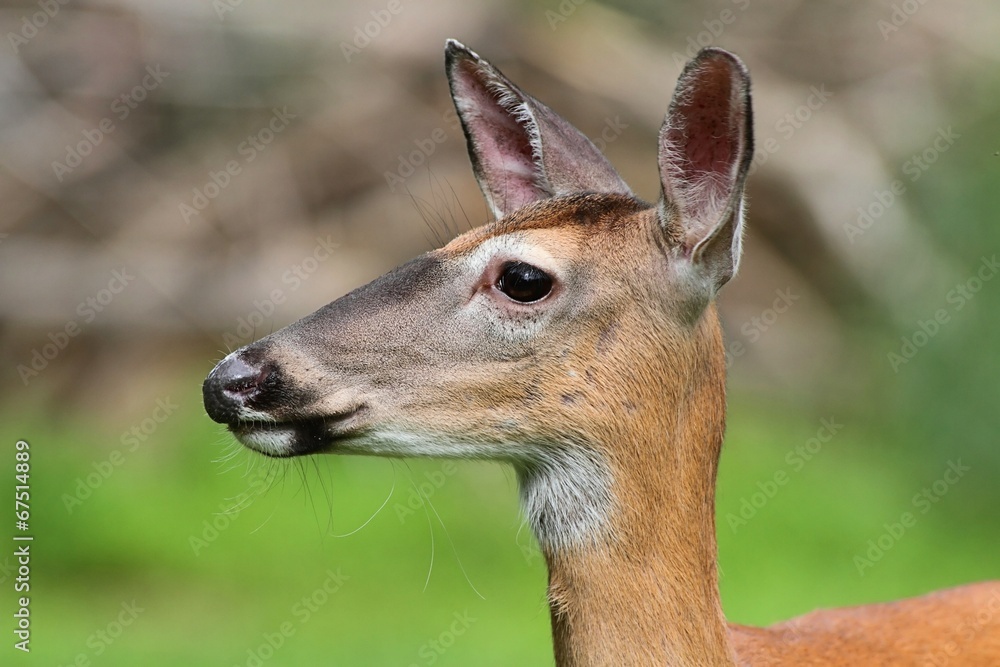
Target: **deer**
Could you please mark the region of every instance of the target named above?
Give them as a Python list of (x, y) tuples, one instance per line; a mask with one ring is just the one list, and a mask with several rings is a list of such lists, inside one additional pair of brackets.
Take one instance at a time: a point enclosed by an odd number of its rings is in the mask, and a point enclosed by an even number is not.
[(204, 409), (248, 448), (272, 458), (327, 454), (489, 460), (510, 464), (517, 475), (521, 508), (546, 560), (555, 663), (561, 667), (613, 665), (1000, 665), (1000, 581), (971, 584), (902, 601), (819, 611), (761, 629), (726, 622), (719, 596), (715, 523), (715, 484), (726, 419), (726, 361), (715, 295), (737, 273), (746, 211), (745, 186), (753, 152), (750, 77), (740, 58), (717, 47), (704, 48), (683, 68), (658, 137), (659, 201), (642, 202), (587, 136), (461, 43), (449, 39), (445, 55), (447, 75), (474, 172), (493, 218), (281, 329), (225, 356), (203, 382)]

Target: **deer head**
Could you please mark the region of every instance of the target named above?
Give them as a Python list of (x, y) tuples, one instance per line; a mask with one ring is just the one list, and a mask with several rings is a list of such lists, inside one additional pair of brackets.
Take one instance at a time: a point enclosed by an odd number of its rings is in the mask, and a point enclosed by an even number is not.
[[(671, 439), (688, 430), (711, 440), (720, 438), (724, 409), (724, 368), (719, 326), (711, 298), (738, 268), (743, 212), (743, 187), (752, 150), (748, 75), (736, 57), (719, 49), (704, 49), (684, 70), (659, 137), (660, 200), (654, 207), (638, 199), (595, 146), (583, 134), (462, 44), (447, 42), (446, 69), (477, 179), (496, 219), (342, 297), (296, 323), (226, 356), (209, 375), (203, 386), (206, 411), (248, 447), (274, 458), (322, 453), (487, 459), (509, 462), (517, 469), (525, 511), (542, 545), (552, 550), (601, 541), (629, 524), (609, 520), (627, 513), (635, 490), (621, 481), (649, 462), (635, 435), (640, 429), (656, 434), (656, 454), (667, 464), (682, 456)], [(696, 424), (687, 423), (686, 414), (700, 410)], [(719, 445), (709, 441), (705, 458)]]

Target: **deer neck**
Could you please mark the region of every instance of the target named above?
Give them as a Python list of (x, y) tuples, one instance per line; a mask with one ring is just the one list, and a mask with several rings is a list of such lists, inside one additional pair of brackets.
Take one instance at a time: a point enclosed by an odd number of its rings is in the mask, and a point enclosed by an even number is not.
[(685, 358), (691, 365), (679, 368), (675, 360), (644, 378), (674, 378), (677, 384), (663, 387), (659, 397), (646, 390), (630, 396), (632, 414), (621, 418), (609, 464), (613, 506), (599, 539), (560, 549), (543, 546), (550, 572), (549, 591), (556, 659), (559, 667), (625, 664), (690, 665), (734, 665), (717, 585), (717, 552), (714, 522), (714, 495), (717, 464), (724, 430), (725, 386), (721, 338), (713, 311), (708, 323), (710, 336), (698, 336)]

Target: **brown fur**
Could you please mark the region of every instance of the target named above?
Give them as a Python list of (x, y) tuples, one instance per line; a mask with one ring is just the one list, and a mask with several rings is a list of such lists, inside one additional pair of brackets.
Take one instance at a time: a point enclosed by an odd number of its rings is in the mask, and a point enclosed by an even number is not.
[[(635, 250), (648, 245), (644, 236), (656, 233), (654, 216), (619, 198), (620, 211), (608, 210), (615, 198), (605, 198), (587, 217), (577, 210), (578, 201), (545, 202), (504, 223), (502, 229), (486, 228), (455, 240), (445, 252), (467, 252), (493, 234), (551, 229), (567, 254), (584, 255), (585, 261), (599, 263), (606, 280), (633, 288), (635, 307), (619, 314), (613, 324), (595, 320), (572, 348), (570, 365), (585, 371), (572, 379), (564, 373), (546, 373), (541, 388), (543, 399), (528, 409), (546, 423), (590, 424), (592, 438), (611, 463), (618, 508), (609, 538), (598, 547), (546, 554), (550, 570), (550, 598), (557, 663), (562, 666), (663, 664), (678, 665), (1000, 665), (1000, 583), (977, 584), (894, 603), (820, 611), (764, 629), (725, 624), (717, 587), (714, 492), (718, 459), (724, 432), (725, 374), (721, 329), (714, 306), (710, 304), (690, 328), (681, 325), (659, 305), (678, 298), (654, 287), (648, 295), (650, 258)], [(582, 215), (591, 223), (577, 224)]]

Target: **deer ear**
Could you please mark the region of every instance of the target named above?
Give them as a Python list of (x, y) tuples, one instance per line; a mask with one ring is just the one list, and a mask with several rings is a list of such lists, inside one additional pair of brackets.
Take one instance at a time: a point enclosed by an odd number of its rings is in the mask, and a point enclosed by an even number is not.
[(582, 192), (632, 193), (628, 187), (607, 160), (587, 137), (546, 106), (522, 91), (498, 70), (459, 42), (449, 39), (446, 48), (446, 66), (452, 97), (463, 127), (475, 175), (494, 214), (499, 218), (531, 202), (560, 195)]
[(659, 136), (659, 167), (662, 191), (659, 209), (660, 221), (668, 235), (679, 243), (683, 253), (701, 275), (708, 279), (713, 293), (736, 273), (740, 257), (744, 209), (744, 186), (753, 153), (752, 116), (749, 75), (743, 64), (735, 55), (717, 48), (702, 49), (683, 70)]

